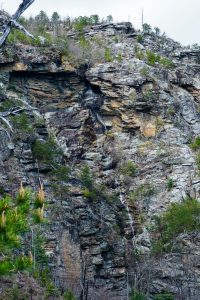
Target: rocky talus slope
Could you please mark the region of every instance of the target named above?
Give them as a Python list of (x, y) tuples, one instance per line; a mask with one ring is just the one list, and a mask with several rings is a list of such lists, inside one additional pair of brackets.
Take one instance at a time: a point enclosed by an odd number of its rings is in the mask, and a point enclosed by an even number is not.
[[(151, 33), (142, 34), (133, 29), (130, 23), (99, 25), (85, 29), (85, 38), (91, 45), (82, 49), (83, 64), (63, 55), (54, 47), (37, 47), (19, 44), (5, 46), (0, 53), (0, 193), (14, 193), (21, 183), (37, 190), (39, 182), (43, 182), (48, 203), (47, 216), (50, 221), (45, 227), (45, 248), (56, 286), (71, 288), (78, 297), (84, 288), (92, 299), (127, 299), (127, 291), (134, 287), (148, 290), (150, 296), (166, 291), (173, 293), (176, 299), (198, 300), (200, 292), (199, 257), (200, 253), (200, 234), (196, 232), (178, 235), (176, 243), (179, 250), (158, 256), (151, 255), (151, 241), (150, 226), (155, 216), (163, 213), (172, 202), (179, 202), (188, 197), (200, 199), (200, 186), (199, 167), (196, 160), (196, 154), (190, 147), (191, 141), (200, 134), (200, 51), (188, 49), (168, 38)], [(50, 161), (34, 151), (34, 146), (38, 140), (43, 144), (53, 135), (62, 152), (56, 158), (50, 155)], [(69, 180), (59, 178), (52, 174), (52, 159), (70, 169)], [(93, 182), (94, 190), (90, 191), (86, 180), (89, 170), (84, 166), (89, 166)], [(75, 48), (79, 38), (76, 32), (67, 33)], [(168, 182), (174, 182), (170, 188)]]

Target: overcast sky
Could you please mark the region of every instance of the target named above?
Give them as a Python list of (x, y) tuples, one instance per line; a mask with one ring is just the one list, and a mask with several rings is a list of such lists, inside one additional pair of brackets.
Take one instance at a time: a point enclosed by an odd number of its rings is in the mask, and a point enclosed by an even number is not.
[[(199, 32), (200, 24), (200, 0), (122, 0), (62, 0), (36, 0), (29, 8), (25, 14), (25, 16), (34, 15), (38, 14), (40, 10), (44, 10), (49, 15), (56, 11), (63, 16), (69, 16), (73, 17), (81, 15), (86, 15), (97, 14), (101, 17), (105, 17), (110, 14), (113, 16), (115, 21), (131, 21), (136, 28), (141, 28), (141, 15), (142, 7), (144, 10), (144, 22), (151, 24), (153, 28), (155, 25), (167, 33), (168, 36), (180, 42), (185, 45), (196, 43), (200, 43), (200, 36)], [(6, 10), (10, 13), (14, 13), (18, 6), (23, 0), (0, 0), (0, 7)]]

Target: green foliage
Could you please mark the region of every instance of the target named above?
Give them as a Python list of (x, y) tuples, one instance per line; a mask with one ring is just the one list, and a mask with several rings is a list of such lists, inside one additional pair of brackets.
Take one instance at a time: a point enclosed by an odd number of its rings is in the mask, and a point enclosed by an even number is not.
[(113, 57), (112, 57), (110, 48), (106, 48), (105, 51), (104, 55), (106, 63), (107, 62), (112, 62), (113, 61)]
[(48, 267), (46, 267), (39, 271), (38, 272), (38, 268), (34, 273), (34, 277), (42, 284), (42, 286), (46, 288), (46, 295), (47, 297), (52, 296), (58, 296), (58, 291), (57, 289), (52, 282), (51, 277), (50, 271)]
[(51, 21), (54, 23), (56, 23), (60, 21), (60, 17), (58, 13), (57, 12), (53, 12), (52, 16), (51, 17)]
[(133, 162), (129, 160), (130, 161), (128, 161), (121, 166), (121, 172), (123, 175), (127, 175), (131, 177), (133, 177), (135, 174), (137, 170), (137, 167), (134, 162)]
[(92, 189), (92, 190), (87, 189), (89, 188), (84, 188), (83, 191), (83, 196), (86, 198), (91, 199), (89, 200), (95, 201), (97, 197), (97, 195), (96, 191)]
[(133, 290), (131, 291), (130, 300), (147, 300), (146, 296), (144, 296), (146, 295), (136, 290)]
[(78, 31), (82, 32), (85, 26), (89, 25), (88, 20), (88, 18), (86, 17), (81, 17), (77, 18), (77, 19), (74, 24), (74, 29)]
[(155, 34), (158, 36), (159, 36), (161, 31), (160, 30), (158, 27), (154, 27)]
[(200, 170), (200, 153), (198, 153), (196, 157), (196, 163), (199, 170)]
[(76, 298), (70, 290), (67, 290), (64, 294), (63, 296), (64, 300), (76, 300)]
[(93, 177), (91, 173), (90, 168), (86, 165), (81, 169), (80, 178), (81, 182), (84, 187), (90, 190), (91, 189), (94, 187), (94, 182)]
[(20, 244), (20, 234), (21, 234), (28, 230), (29, 227), (27, 223), (27, 217), (28, 211), (27, 206), (29, 209), (29, 202), (18, 203), (18, 201), (14, 201), (10, 198), (7, 196), (0, 201), (4, 204), (2, 205), (1, 205), (0, 228), (0, 251), (2, 252), (7, 251), (13, 248), (14, 247), (18, 247)]
[(25, 113), (21, 113), (21, 114), (13, 116), (12, 119), (12, 121), (14, 125), (15, 129), (25, 132), (30, 132), (32, 131), (32, 127), (30, 125), (29, 119), (27, 115)]
[(37, 16), (35, 18), (37, 22), (38, 25), (45, 28), (46, 24), (47, 25), (49, 21), (49, 19), (46, 13), (42, 10), (41, 10)]
[(84, 16), (80, 16), (74, 20), (74, 24), (73, 25), (76, 30), (82, 32), (84, 28), (85, 27), (89, 25), (93, 25), (98, 23), (100, 19), (98, 15), (91, 15), (90, 17)]
[(14, 284), (12, 288), (11, 292), (9, 296), (9, 300), (19, 300), (20, 298), (20, 287), (19, 289), (18, 285)]
[(115, 35), (112, 39), (112, 40), (114, 43), (118, 43), (119, 41), (118, 37), (116, 36)]
[(138, 49), (137, 48), (135, 55), (137, 59), (142, 60), (144, 59), (144, 54), (142, 50)]
[(150, 25), (146, 23), (144, 23), (143, 26), (143, 32), (147, 34), (150, 34), (151, 33), (151, 29), (152, 29)]
[(169, 192), (174, 186), (174, 184), (173, 179), (169, 178), (167, 181), (167, 188)]
[(155, 217), (155, 225), (152, 232), (156, 233), (156, 240), (154, 243), (153, 248), (154, 252), (169, 251), (172, 247), (173, 241), (175, 237), (179, 234), (185, 232), (189, 232), (196, 231), (200, 230), (200, 204), (197, 200), (193, 199), (187, 199), (181, 203), (175, 203), (171, 204), (167, 211), (160, 217)]
[(200, 137), (198, 137), (200, 136), (196, 137), (194, 141), (190, 144), (190, 146), (194, 151), (195, 149), (195, 151), (200, 149)]
[(106, 18), (106, 22), (111, 23), (113, 22), (113, 19), (112, 15), (108, 15)]
[(38, 159), (39, 161), (47, 163), (53, 163), (56, 159), (56, 158), (60, 153), (54, 138), (51, 136), (50, 135), (46, 141), (36, 140), (33, 145), (32, 148), (32, 150), (34, 157)]
[(93, 24), (98, 24), (100, 20), (100, 18), (96, 13), (95, 15), (91, 15), (90, 18), (90, 22)]
[(138, 43), (142, 43), (144, 40), (144, 39), (143, 35), (138, 35), (137, 37), (137, 41)]
[(116, 58), (119, 63), (121, 63), (123, 60), (123, 58), (121, 53), (119, 53)]
[(88, 166), (86, 164), (81, 170), (80, 176), (80, 180), (83, 186), (83, 196), (88, 199), (94, 202), (98, 200), (99, 199), (103, 199), (109, 202), (111, 202), (114, 200), (115, 196), (108, 192), (107, 188), (105, 186), (95, 183), (93, 176)]
[(37, 128), (43, 128), (45, 125), (45, 121), (43, 117), (42, 116), (40, 117), (41, 116), (36, 116), (34, 122), (34, 126)]
[(69, 178), (70, 170), (70, 168), (65, 166), (60, 165), (56, 164), (58, 165), (55, 165), (53, 171), (52, 169), (52, 174), (54, 175), (56, 180), (62, 182), (60, 181), (68, 182)]
[(198, 153), (196, 155), (196, 163), (199, 170), (200, 170), (200, 137), (198, 137), (200, 136), (196, 137), (194, 141), (190, 144), (191, 149), (195, 150), (193, 151), (198, 151)]
[(39, 224), (44, 222), (44, 213), (43, 206), (42, 208), (38, 208), (34, 210), (33, 215), (33, 221), (35, 224)]
[(27, 36), (21, 31), (17, 29), (12, 29), (7, 39), (7, 43), (12, 44), (17, 44), (15, 43), (19, 42), (26, 44), (29, 44), (31, 39)]
[(84, 49), (85, 50), (86, 50), (90, 49), (91, 45), (89, 41), (86, 39), (84, 35), (80, 35), (79, 42), (80, 47)]
[(164, 66), (162, 67), (170, 68), (174, 68), (175, 66), (175, 64), (169, 59), (165, 57), (161, 57), (159, 61), (160, 65)]
[[(34, 222), (34, 216), (35, 210), (31, 207), (33, 207), (32, 202), (34, 198), (30, 191), (26, 189), (21, 185), (19, 192), (14, 199), (8, 196), (6, 196), (0, 200), (0, 267), (0, 275), (10, 275), (19, 271), (21, 272), (25, 270), (31, 272), (33, 265), (32, 248), (27, 248), (26, 251), (29, 251), (29, 255), (24, 255), (24, 244), (26, 239), (26, 235), (29, 235), (33, 225), (36, 231), (37, 227)], [(34, 259), (38, 259), (38, 262), (42, 262), (37, 258), (41, 258), (43, 254), (41, 248), (41, 239), (38, 243), (36, 239), (32, 234), (32, 236), (35, 252)], [(42, 215), (44, 212), (44, 206), (41, 207)], [(39, 250), (36, 254), (36, 249)], [(39, 194), (38, 192), (37, 198)], [(35, 265), (36, 261), (34, 261)]]
[(144, 184), (142, 184), (138, 186), (135, 190), (135, 191), (130, 193), (129, 196), (130, 201), (134, 202), (135, 201), (139, 198), (141, 199), (144, 198), (148, 198), (155, 194), (155, 190), (154, 186), (150, 185), (152, 184), (146, 183)]
[(17, 106), (20, 105), (20, 101), (8, 99), (4, 100), (6, 101), (1, 101), (0, 104), (0, 111), (4, 112), (5, 111), (10, 110), (8, 109), (15, 107), (13, 106)]
[(31, 258), (28, 256), (20, 255), (22, 256), (19, 256), (15, 259), (14, 264), (15, 272), (26, 270), (31, 270), (32, 266), (32, 258)]
[(146, 77), (147, 76), (149, 75), (149, 68), (145, 66), (140, 70), (140, 73), (141, 75)]
[(153, 94), (152, 90), (146, 90), (143, 94), (144, 101), (147, 102), (152, 102), (154, 98), (154, 94)]
[(175, 116), (176, 112), (174, 108), (175, 107), (169, 107), (167, 110), (167, 114), (170, 116)]
[(13, 270), (14, 272), (13, 264), (10, 260), (6, 259), (2, 260), (4, 261), (0, 261), (0, 276), (5, 275), (9, 275)]
[(147, 50), (146, 53), (147, 63), (152, 66), (153, 66), (157, 63), (155, 62), (160, 62), (160, 55), (158, 55), (153, 52), (149, 50)]
[(175, 300), (174, 296), (172, 294), (168, 292), (163, 292), (165, 293), (154, 295), (153, 300)]
[(5, 211), (9, 210), (12, 204), (12, 200), (11, 197), (10, 197), (6, 195), (5, 197), (1, 199), (0, 204), (0, 215), (3, 211), (7, 212)]
[(67, 36), (60, 36), (55, 38), (54, 37), (53, 43), (56, 47), (57, 48), (58, 48), (62, 55), (67, 56), (71, 55), (70, 54), (69, 47), (69, 43), (67, 38), (65, 37)]

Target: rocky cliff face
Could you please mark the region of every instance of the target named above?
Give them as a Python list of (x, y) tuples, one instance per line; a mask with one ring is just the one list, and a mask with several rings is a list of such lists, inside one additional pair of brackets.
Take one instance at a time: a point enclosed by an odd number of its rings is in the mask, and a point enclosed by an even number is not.
[[(150, 256), (151, 240), (149, 228), (154, 217), (164, 212), (170, 203), (183, 201), (186, 197), (200, 199), (200, 181), (196, 155), (189, 145), (200, 133), (200, 51), (183, 48), (177, 43), (165, 37), (154, 34), (141, 34), (133, 29), (130, 23), (93, 26), (85, 31), (85, 37), (91, 42), (91, 48), (84, 51), (85, 66), (77, 68), (54, 48), (36, 47), (21, 45), (7, 46), (0, 52), (0, 103), (1, 107), (0, 148), (0, 180), (1, 192), (13, 193), (22, 181), (25, 185), (37, 188), (39, 181), (43, 181), (48, 201), (47, 214), (52, 223), (44, 228), (47, 240), (45, 248), (50, 260), (50, 264), (56, 285), (72, 289), (77, 295), (88, 286), (89, 295), (95, 295), (95, 299), (120, 299), (127, 299), (127, 288), (135, 287), (133, 282), (137, 277), (140, 284), (149, 282), (148, 290), (151, 295), (168, 290), (178, 299), (183, 291), (185, 299), (197, 299), (200, 290), (198, 265), (199, 249), (199, 234), (183, 234), (178, 237), (177, 244), (181, 246), (181, 251), (156, 258)], [(57, 158), (59, 165), (70, 167), (69, 180), (55, 178), (52, 174), (52, 163), (40, 160), (34, 150), (35, 141), (45, 142), (53, 134), (62, 152)], [(83, 178), (88, 176), (86, 165), (90, 168), (94, 188), (91, 192)], [(77, 33), (68, 33), (74, 44), (78, 43)], [(102, 60), (98, 48), (106, 49), (107, 57)], [(28, 121), (24, 126), (18, 120), (23, 113)], [(90, 51), (92, 59), (85, 55), (85, 51)], [(166, 183), (173, 182), (170, 189)], [(94, 58), (95, 53), (100, 55)]]

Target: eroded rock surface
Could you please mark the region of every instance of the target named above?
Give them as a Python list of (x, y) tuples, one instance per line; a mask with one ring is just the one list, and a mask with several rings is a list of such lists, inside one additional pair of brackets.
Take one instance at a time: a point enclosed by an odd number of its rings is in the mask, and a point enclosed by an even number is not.
[[(114, 299), (126, 300), (127, 290), (127, 273), (134, 278), (138, 263), (133, 253), (141, 253), (148, 256), (151, 249), (151, 241), (149, 226), (155, 216), (165, 212), (170, 203), (183, 201), (187, 196), (200, 200), (200, 181), (195, 152), (190, 147), (191, 140), (200, 134), (199, 96), (200, 90), (199, 51), (190, 51), (168, 38), (153, 35), (144, 35), (143, 43), (138, 43), (138, 34), (129, 23), (101, 25), (86, 30), (85, 34), (89, 39), (97, 35), (106, 39), (111, 43), (112, 61), (96, 63), (88, 67), (82, 75), (71, 63), (63, 60), (60, 53), (51, 49), (20, 45), (17, 49), (9, 46), (0, 53), (0, 65), (1, 111), (9, 110), (5, 105), (9, 98), (18, 107), (24, 107), (33, 131), (29, 132), (15, 127), (12, 118), (6, 119), (12, 124), (12, 131), (1, 118), (0, 137), (0, 185), (8, 194), (17, 189), (21, 181), (26, 185), (37, 188), (39, 181), (43, 181), (49, 203), (47, 215), (51, 218), (51, 224), (45, 228), (46, 242), (46, 249), (56, 284), (65, 288), (73, 288), (77, 296), (81, 291), (80, 282), (85, 271), (89, 289), (89, 295), (95, 294), (97, 299), (104, 299), (103, 289)], [(199, 236), (180, 236), (178, 243), (182, 244), (187, 258), (180, 253), (161, 257), (159, 263), (154, 259), (150, 266), (155, 265), (155, 270), (152, 274), (150, 293), (154, 294), (167, 290), (179, 297), (180, 288), (187, 285), (187, 299), (195, 300), (199, 290), (198, 266), (193, 263), (195, 283), (188, 274), (186, 264), (196, 261), (199, 250)], [(61, 164), (69, 166), (71, 170), (69, 182), (57, 182), (56, 190), (50, 167), (37, 161), (34, 156), (33, 147), (35, 140), (46, 141), (49, 132), (54, 135), (62, 153)], [(88, 165), (93, 175), (94, 184), (99, 189), (95, 197), (87, 196), (80, 179), (80, 171), (84, 165)], [(147, 49), (156, 52), (172, 61), (174, 65), (169, 67), (157, 63), (150, 65), (145, 57)], [(126, 163), (132, 161), (137, 168), (133, 175), (123, 171)], [(139, 266), (146, 272), (150, 265), (141, 262)], [(173, 182), (173, 187), (169, 190), (166, 183), (170, 178)], [(35, 121), (39, 117), (46, 121), (42, 124)], [(145, 54), (138, 59), (138, 49)], [(68, 33), (72, 38), (76, 39), (76, 33)], [(131, 200), (130, 193), (137, 195)], [(117, 34), (118, 42), (112, 39)], [(195, 250), (195, 254), (190, 254), (191, 249)]]

